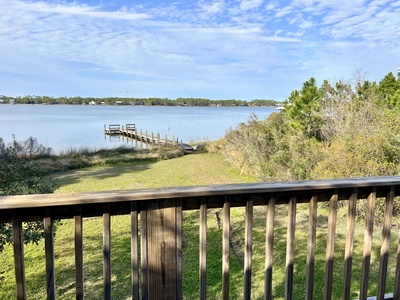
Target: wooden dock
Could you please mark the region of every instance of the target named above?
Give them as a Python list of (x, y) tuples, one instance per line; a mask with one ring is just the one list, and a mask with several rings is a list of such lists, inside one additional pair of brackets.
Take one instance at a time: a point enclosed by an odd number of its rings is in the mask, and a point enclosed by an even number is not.
[(123, 125), (117, 124), (104, 125), (104, 134), (110, 136), (120, 136), (125, 137), (132, 140), (138, 141), (147, 145), (172, 148), (177, 147), (181, 148), (187, 153), (193, 152), (194, 148), (187, 144), (174, 137), (172, 139), (168, 139), (167, 134), (162, 138), (159, 133), (155, 134), (152, 132), (150, 133), (147, 131), (138, 130), (135, 125), (131, 123)]

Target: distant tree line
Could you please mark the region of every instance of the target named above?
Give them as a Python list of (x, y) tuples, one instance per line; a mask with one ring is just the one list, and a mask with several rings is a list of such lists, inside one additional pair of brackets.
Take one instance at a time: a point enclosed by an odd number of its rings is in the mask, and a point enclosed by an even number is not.
[(166, 98), (150, 98), (106, 97), (102, 98), (86, 97), (63, 97), (41, 96), (30, 95), (14, 97), (0, 95), (0, 102), (4, 103), (27, 104), (72, 105), (130, 105), (153, 106), (275, 106), (279, 105), (279, 102), (272, 100), (256, 99), (251, 101), (237, 100), (233, 99), (227, 100), (212, 100), (205, 98), (178, 98), (174, 100)]

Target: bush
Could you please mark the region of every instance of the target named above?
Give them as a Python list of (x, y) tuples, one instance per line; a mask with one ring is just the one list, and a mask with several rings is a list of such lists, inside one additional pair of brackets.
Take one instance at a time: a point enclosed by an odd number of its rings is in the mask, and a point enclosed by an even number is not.
[[(10, 144), (6, 146), (3, 139), (0, 137), (0, 196), (46, 193), (52, 193), (57, 187), (55, 181), (37, 164), (31, 160), (35, 157), (42, 157), (50, 154), (51, 149), (44, 147), (38, 143), (36, 139), (31, 138), (24, 142), (17, 142), (14, 137)], [(44, 237), (43, 226), (42, 222), (29, 222), (24, 224), (24, 240), (25, 244), (30, 243), (36, 243)], [(3, 251), (5, 244), (12, 243), (12, 229), (11, 224), (0, 224), (0, 252)]]

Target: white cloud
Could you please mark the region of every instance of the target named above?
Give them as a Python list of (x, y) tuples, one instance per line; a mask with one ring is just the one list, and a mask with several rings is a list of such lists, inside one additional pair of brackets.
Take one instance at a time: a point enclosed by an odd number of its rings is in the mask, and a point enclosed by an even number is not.
[(224, 1), (215, 1), (217, 2), (209, 3), (200, 2), (199, 5), (203, 11), (207, 14), (214, 14), (221, 13), (223, 10), (225, 5)]
[(242, 10), (246, 11), (249, 10), (254, 9), (259, 7), (263, 4), (263, 0), (242, 0), (240, 4), (241, 11)]

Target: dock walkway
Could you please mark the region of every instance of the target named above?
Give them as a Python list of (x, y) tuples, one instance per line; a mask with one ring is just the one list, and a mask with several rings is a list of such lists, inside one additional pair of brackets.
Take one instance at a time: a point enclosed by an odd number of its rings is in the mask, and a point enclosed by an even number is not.
[(124, 125), (116, 124), (104, 125), (104, 131), (105, 135), (113, 136), (116, 135), (122, 136), (130, 139), (142, 142), (152, 146), (169, 147), (178, 147), (182, 148), (186, 152), (191, 152), (195, 149), (188, 144), (181, 141), (179, 143), (179, 139), (174, 137), (169, 140), (166, 134), (163, 139), (158, 132), (156, 135), (152, 132), (150, 133), (147, 131), (143, 132), (142, 130), (138, 130), (133, 123)]

